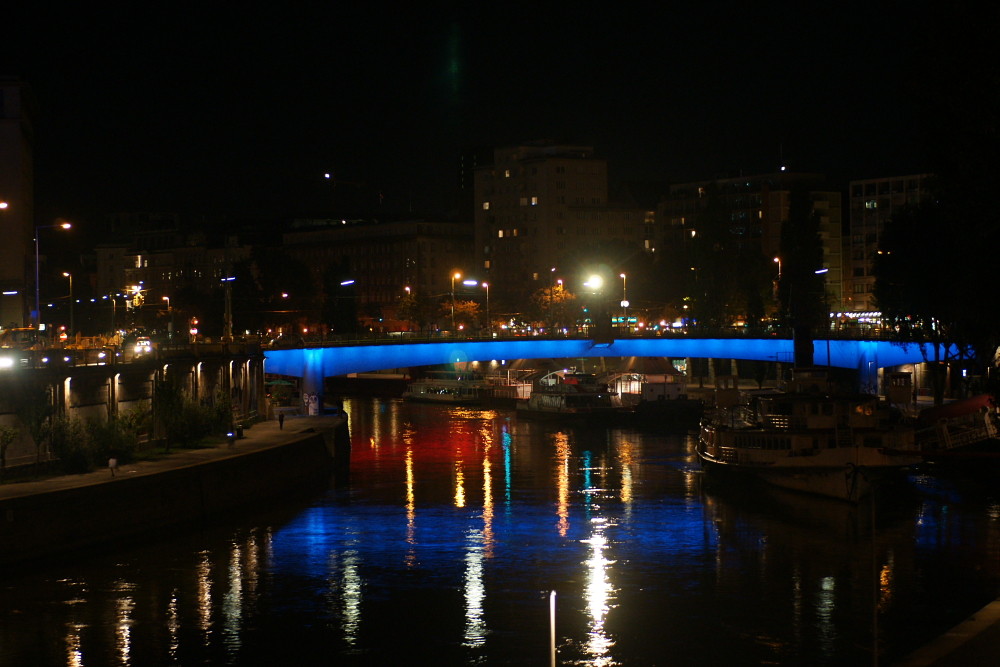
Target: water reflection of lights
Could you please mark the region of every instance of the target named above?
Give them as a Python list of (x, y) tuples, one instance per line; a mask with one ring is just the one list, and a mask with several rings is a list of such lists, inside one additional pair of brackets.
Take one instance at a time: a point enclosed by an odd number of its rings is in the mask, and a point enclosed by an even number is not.
[(829, 654), (833, 649), (836, 638), (836, 629), (834, 618), (836, 607), (836, 580), (828, 575), (821, 580), (816, 604), (817, 624), (818, 637), (824, 654)]
[(199, 555), (199, 559), (196, 569), (198, 611), (201, 631), (207, 635), (210, 633), (212, 621), (212, 597), (211, 564), (208, 551), (202, 551)]
[(134, 592), (134, 585), (123, 582), (119, 582), (115, 589), (120, 595), (115, 602), (115, 643), (119, 656), (121, 665), (128, 665), (131, 661), (132, 638), (131, 629), (134, 622), (133, 616), (135, 604), (134, 597), (124, 594)]
[(175, 588), (172, 592), (167, 608), (167, 629), (169, 638), (168, 653), (172, 659), (176, 660), (178, 656), (179, 645), (180, 623), (178, 605), (178, 590)]
[(361, 618), (362, 586), (362, 580), (359, 571), (360, 558), (356, 550), (350, 550), (344, 553), (341, 581), (341, 592), (342, 618), (341, 627), (345, 642), (353, 646), (357, 641)]
[(633, 484), (632, 467), (634, 463), (634, 446), (631, 441), (623, 439), (617, 446), (617, 452), (621, 469), (621, 485), (620, 498), (625, 507), (626, 516), (631, 512), (633, 497)]
[(460, 508), (465, 507), (464, 471), (463, 466), (463, 462), (461, 459), (457, 459), (455, 463), (455, 495), (454, 502), (456, 507)]
[(492, 465), (490, 459), (491, 448), (490, 442), (487, 438), (484, 450), (483, 461), (483, 542), (485, 550), (484, 557), (489, 558), (493, 557), (494, 542), (493, 521), (494, 512), (492, 488)]
[(879, 594), (878, 609), (881, 611), (887, 610), (892, 603), (893, 599), (893, 594), (894, 556), (891, 552), (887, 558), (887, 562), (882, 565), (879, 572)]
[(81, 631), (86, 625), (78, 623), (68, 623), (67, 628), (66, 642), (67, 650), (67, 667), (83, 667), (84, 663), (81, 647)]
[(235, 656), (240, 644), (240, 635), (242, 627), (242, 608), (243, 604), (242, 595), (243, 587), (241, 550), (239, 544), (233, 544), (230, 555), (228, 571), (228, 589), (223, 597), (223, 633), (230, 655)]
[(404, 559), (407, 565), (411, 567), (416, 564), (416, 555), (415, 548), (416, 544), (415, 531), (415, 517), (416, 517), (415, 506), (413, 455), (412, 446), (407, 446), (405, 457), (406, 491), (406, 515), (407, 519), (406, 536), (405, 541), (408, 546), (406, 555)]
[(557, 511), (559, 536), (566, 537), (569, 527), (569, 472), (570, 454), (569, 437), (564, 433), (560, 432), (553, 435), (555, 441), (555, 445), (557, 469), (556, 469), (558, 498)]
[(465, 620), (464, 645), (470, 647), (480, 646), (485, 643), (486, 635), (486, 625), (483, 616), (483, 604), (485, 597), (485, 587), (483, 579), (484, 550), (482, 545), (483, 535), (474, 530), (469, 532), (468, 537), (469, 544), (465, 558), (464, 588), (465, 606)]
[(614, 592), (608, 574), (609, 566), (614, 562), (607, 559), (605, 554), (608, 544), (605, 532), (608, 524), (604, 518), (595, 518), (590, 521), (593, 528), (592, 536), (583, 543), (590, 545), (590, 556), (585, 563), (587, 567), (587, 582), (585, 592), (587, 607), (590, 616), (589, 629), (586, 645), (586, 652), (591, 658), (590, 665), (609, 665), (614, 663), (609, 652), (615, 641), (606, 633), (605, 622)]

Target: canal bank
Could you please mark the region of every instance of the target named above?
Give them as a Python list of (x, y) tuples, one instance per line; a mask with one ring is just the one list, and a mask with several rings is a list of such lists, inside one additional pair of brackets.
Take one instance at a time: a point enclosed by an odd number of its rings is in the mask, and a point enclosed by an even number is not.
[(277, 421), (262, 422), (248, 430), (230, 446), (226, 444), (199, 449), (181, 450), (159, 460), (138, 462), (121, 466), (114, 474), (108, 469), (82, 474), (0, 485), (0, 565), (30, 562), (110, 546), (172, 528), (202, 523), (241, 509), (321, 488), (329, 482), (331, 474), (345, 473), (349, 464), (350, 442), (346, 415), (289, 417), (281, 427)]

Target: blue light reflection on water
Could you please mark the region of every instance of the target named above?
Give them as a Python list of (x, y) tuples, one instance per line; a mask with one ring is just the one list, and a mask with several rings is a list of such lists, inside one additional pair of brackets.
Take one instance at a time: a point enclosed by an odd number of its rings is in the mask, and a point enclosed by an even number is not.
[(814, 664), (871, 664), (873, 608), (877, 608), (881, 662), (889, 663), (978, 609), (996, 595), (1000, 573), (1000, 510), (989, 474), (976, 479), (916, 476), (913, 493), (869, 509), (706, 485), (684, 436), (520, 421), (511, 412), (416, 406), (395, 401), (348, 400), (354, 445), (351, 480), (306, 505), (87, 562), (61, 565), (0, 587), (0, 665), (280, 664), (540, 664), (547, 659), (549, 592), (556, 591), (558, 663), (587, 665)]

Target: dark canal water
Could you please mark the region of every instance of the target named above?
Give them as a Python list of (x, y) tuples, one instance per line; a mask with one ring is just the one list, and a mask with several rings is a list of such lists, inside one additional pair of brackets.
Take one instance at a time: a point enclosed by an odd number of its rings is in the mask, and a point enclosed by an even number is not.
[(805, 498), (706, 486), (686, 434), (581, 427), (519, 420), (509, 411), (459, 409), (356, 398), (344, 403), (351, 416), (353, 451), (350, 479), (306, 504), (276, 507), (269, 513), (107, 555), (84, 557), (21, 575), (8, 571), (0, 581), (0, 666), (86, 665), (549, 665), (551, 608), (555, 610), (555, 648), (559, 665), (863, 665), (890, 664), (998, 596), (1000, 570), (1000, 509), (990, 475), (964, 470), (914, 478), (859, 508)]

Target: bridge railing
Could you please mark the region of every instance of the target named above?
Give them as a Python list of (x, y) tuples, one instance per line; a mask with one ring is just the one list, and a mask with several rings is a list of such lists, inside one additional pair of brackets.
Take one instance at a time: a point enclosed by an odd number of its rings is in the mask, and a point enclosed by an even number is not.
[[(467, 341), (484, 341), (536, 339), (541, 340), (587, 339), (592, 337), (592, 333), (582, 329), (558, 330), (533, 329), (529, 330), (459, 331), (439, 331), (367, 332), (298, 337), (292, 341), (278, 341), (266, 344), (265, 348), (277, 349), (288, 348), (365, 345), (407, 344), (456, 340)], [(694, 338), (767, 338), (790, 339), (792, 335), (791, 330), (776, 327), (762, 328), (736, 327), (698, 327), (629, 331), (613, 329), (611, 335), (613, 339)], [(857, 340), (893, 340), (893, 331), (886, 329), (839, 329), (816, 333), (813, 338), (820, 340), (830, 339)]]

